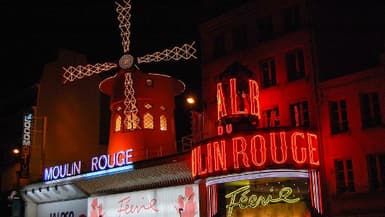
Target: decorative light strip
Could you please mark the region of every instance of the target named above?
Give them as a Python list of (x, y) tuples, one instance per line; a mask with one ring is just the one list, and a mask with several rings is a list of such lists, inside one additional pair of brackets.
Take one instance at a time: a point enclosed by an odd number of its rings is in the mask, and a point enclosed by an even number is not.
[(320, 177), (319, 172), (316, 172), (317, 188), (317, 196), (318, 206), (318, 210), (321, 214), (322, 213), (322, 209), (321, 194), (320, 181)]
[(80, 79), (84, 77), (88, 77), (92, 75), (111, 70), (112, 69), (117, 67), (117, 64), (109, 62), (108, 62), (101, 64), (102, 63), (97, 63), (93, 65), (89, 64), (88, 64), (84, 66), (80, 65), (76, 66), (62, 67), (63, 71), (64, 69), (63, 78), (64, 79), (63, 83), (75, 81), (76, 79)]
[(83, 175), (74, 175), (76, 176), (72, 176), (64, 178), (58, 179), (47, 181), (44, 182), (44, 184), (50, 184), (59, 183), (71, 181), (76, 180), (82, 178)]
[(197, 58), (194, 54), (198, 51), (194, 48), (195, 41), (190, 44), (184, 44), (180, 47), (175, 46), (170, 50), (171, 49), (166, 49), (160, 52), (156, 52), (151, 54), (148, 54), (142, 57), (138, 57), (137, 60), (139, 64), (142, 63), (158, 62), (163, 61), (177, 60), (184, 59), (186, 60), (192, 58), (196, 59)]
[(124, 0), (124, 6), (123, 6), (117, 2), (114, 3), (117, 5), (116, 10), (117, 14), (118, 12), (118, 16), (117, 18), (119, 22), (119, 28), (121, 31), (120, 36), (121, 34), (122, 40), (122, 44), (124, 53), (128, 53), (130, 44), (130, 26), (131, 26), (130, 22), (131, 14), (130, 15), (131, 7), (130, 0)]
[(138, 109), (136, 105), (135, 91), (133, 85), (132, 73), (131, 72), (127, 72), (126, 74), (125, 72), (125, 79), (124, 83), (125, 87), (124, 93), (125, 97), (124, 102), (125, 107), (124, 110), (124, 114), (125, 118), (124, 119), (124, 123), (125, 129), (128, 129), (133, 130), (137, 128), (139, 128), (139, 124), (140, 120), (137, 114), (138, 113)]
[(322, 214), (323, 210), (322, 209), (321, 187), (320, 182), (320, 176), (319, 171), (313, 170), (311, 170), (310, 173), (310, 186), (311, 186), (310, 190), (312, 205), (315, 209), (316, 208), (319, 213)]
[(277, 178), (286, 177), (305, 178), (309, 178), (309, 174), (308, 170), (299, 170), (281, 169), (277, 169), (275, 170), (269, 170), (257, 171), (249, 173), (249, 172), (233, 175), (220, 176), (218, 177), (207, 178), (206, 185), (207, 186), (211, 185), (216, 184), (231, 182), (243, 180), (248, 180), (266, 178)]
[(134, 168), (133, 164), (129, 164), (131, 165), (121, 166), (123, 167), (118, 167), (106, 170), (102, 170), (94, 172), (87, 173), (82, 175), (82, 177), (87, 178), (93, 178), (101, 176), (111, 175), (113, 174), (125, 172), (130, 171), (132, 171)]
[(309, 190), (310, 196), (311, 206), (313, 207), (315, 206), (314, 193), (314, 182), (312, 173), (309, 177)]
[(218, 203), (217, 186), (215, 185), (210, 185), (212, 186), (207, 186), (207, 191), (209, 195), (208, 194), (209, 201), (211, 201), (209, 208), (209, 216), (214, 216), (218, 211)]

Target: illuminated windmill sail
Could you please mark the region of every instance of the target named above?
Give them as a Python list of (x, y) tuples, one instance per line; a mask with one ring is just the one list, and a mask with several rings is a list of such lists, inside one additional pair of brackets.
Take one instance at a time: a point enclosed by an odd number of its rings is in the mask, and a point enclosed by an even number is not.
[(185, 59), (186, 60), (192, 58), (196, 59), (195, 55), (196, 51), (194, 47), (195, 42), (183, 45), (178, 47), (176, 46), (171, 49), (167, 49), (140, 57), (135, 58), (129, 54), (130, 40), (130, 29), (131, 25), (130, 21), (131, 15), (131, 0), (123, 0), (124, 5), (117, 2), (115, 2), (118, 15), (119, 27), (122, 40), (123, 54), (119, 60), (119, 63), (110, 62), (73, 66), (63, 67), (64, 72), (63, 75), (63, 83), (72, 82), (80, 79), (111, 70), (112, 69), (119, 67), (125, 71), (124, 94), (124, 113), (125, 117), (124, 122), (125, 126), (139, 126), (138, 109), (136, 103), (135, 92), (133, 84), (132, 72), (129, 70), (134, 64), (134, 62), (138, 64), (155, 62), (177, 60)]

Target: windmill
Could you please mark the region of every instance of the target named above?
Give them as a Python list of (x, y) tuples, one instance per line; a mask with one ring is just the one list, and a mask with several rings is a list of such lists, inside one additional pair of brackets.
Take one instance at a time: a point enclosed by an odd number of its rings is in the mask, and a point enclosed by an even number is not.
[(131, 25), (130, 21), (131, 15), (131, 0), (123, 0), (123, 4), (115, 2), (116, 6), (117, 18), (119, 22), (120, 35), (122, 40), (123, 53), (118, 62), (119, 63), (112, 62), (108, 62), (82, 65), (62, 67), (63, 71), (63, 83), (71, 82), (100, 73), (106, 72), (119, 67), (125, 71), (124, 90), (124, 110), (123, 112), (125, 116), (124, 121), (124, 125), (139, 126), (138, 109), (136, 103), (135, 92), (133, 84), (133, 74), (130, 69), (134, 67), (138, 68), (137, 64), (165, 61), (178, 60), (187, 60), (191, 58), (197, 59), (195, 55), (196, 49), (194, 48), (195, 42), (185, 44), (161, 51), (156, 52), (139, 57), (136, 58), (129, 54), (130, 49), (130, 29)]

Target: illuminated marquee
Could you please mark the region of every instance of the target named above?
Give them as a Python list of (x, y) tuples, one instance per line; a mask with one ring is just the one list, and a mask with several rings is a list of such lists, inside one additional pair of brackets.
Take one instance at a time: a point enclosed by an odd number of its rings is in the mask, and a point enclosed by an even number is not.
[(271, 166), (275, 167), (281, 165), (293, 164), (296, 167), (319, 167), (318, 146), (318, 142), (317, 135), (309, 132), (292, 130), (293, 131), (267, 132), (257, 132), (254, 134), (249, 134), (235, 135), (212, 140), (196, 147), (192, 151), (192, 174), (194, 177), (199, 176), (206, 176), (211, 174), (226, 173), (233, 171), (248, 169), (262, 169)]
[[(120, 151), (116, 153), (110, 154), (106, 154), (91, 158), (91, 166), (90, 171), (95, 172), (119, 167), (132, 164), (132, 153), (133, 149), (128, 149), (125, 151)], [(49, 181), (73, 176), (80, 175), (82, 170), (81, 168), (82, 162), (80, 161), (75, 161), (75, 162), (58, 165), (47, 168), (44, 169), (44, 181)]]
[(81, 161), (77, 161), (77, 162), (68, 163), (60, 165), (52, 166), (54, 167), (45, 168), (44, 173), (44, 179), (45, 181), (54, 180), (61, 178), (63, 178), (78, 175), (81, 173)]
[[(229, 80), (223, 79), (217, 85), (217, 95), (218, 137), (197, 146), (192, 150), (192, 173), (193, 177), (198, 177), (224, 173), (228, 173), (232, 171), (263, 169), (270, 167), (278, 167), (281, 165), (292, 165), (297, 168), (319, 167), (318, 144), (317, 135), (311, 132), (295, 130), (268, 131), (255, 131), (254, 121), (260, 119), (259, 87), (257, 82), (247, 77), (237, 76), (240, 78), (230, 77)], [(251, 123), (252, 128), (240, 128), (239, 119)], [(228, 94), (229, 98), (225, 98), (224, 92)]]

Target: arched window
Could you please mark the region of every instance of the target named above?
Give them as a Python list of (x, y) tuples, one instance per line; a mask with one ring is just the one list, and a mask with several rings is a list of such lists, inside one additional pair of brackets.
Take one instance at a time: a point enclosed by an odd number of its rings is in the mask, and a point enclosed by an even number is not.
[(128, 122), (128, 123), (126, 127), (126, 129), (130, 130), (137, 129), (138, 127), (138, 118), (136, 114), (134, 114), (130, 113), (132, 114), (127, 114), (127, 117), (126, 115)]
[(115, 132), (117, 132), (121, 131), (122, 127), (121, 129), (122, 123), (122, 119), (120, 115), (116, 115), (115, 120)]
[(153, 116), (149, 113), (145, 113), (143, 117), (143, 128), (146, 129), (154, 129), (154, 123)]
[(166, 131), (167, 129), (167, 119), (165, 115), (161, 115), (160, 118), (160, 130), (162, 131)]

